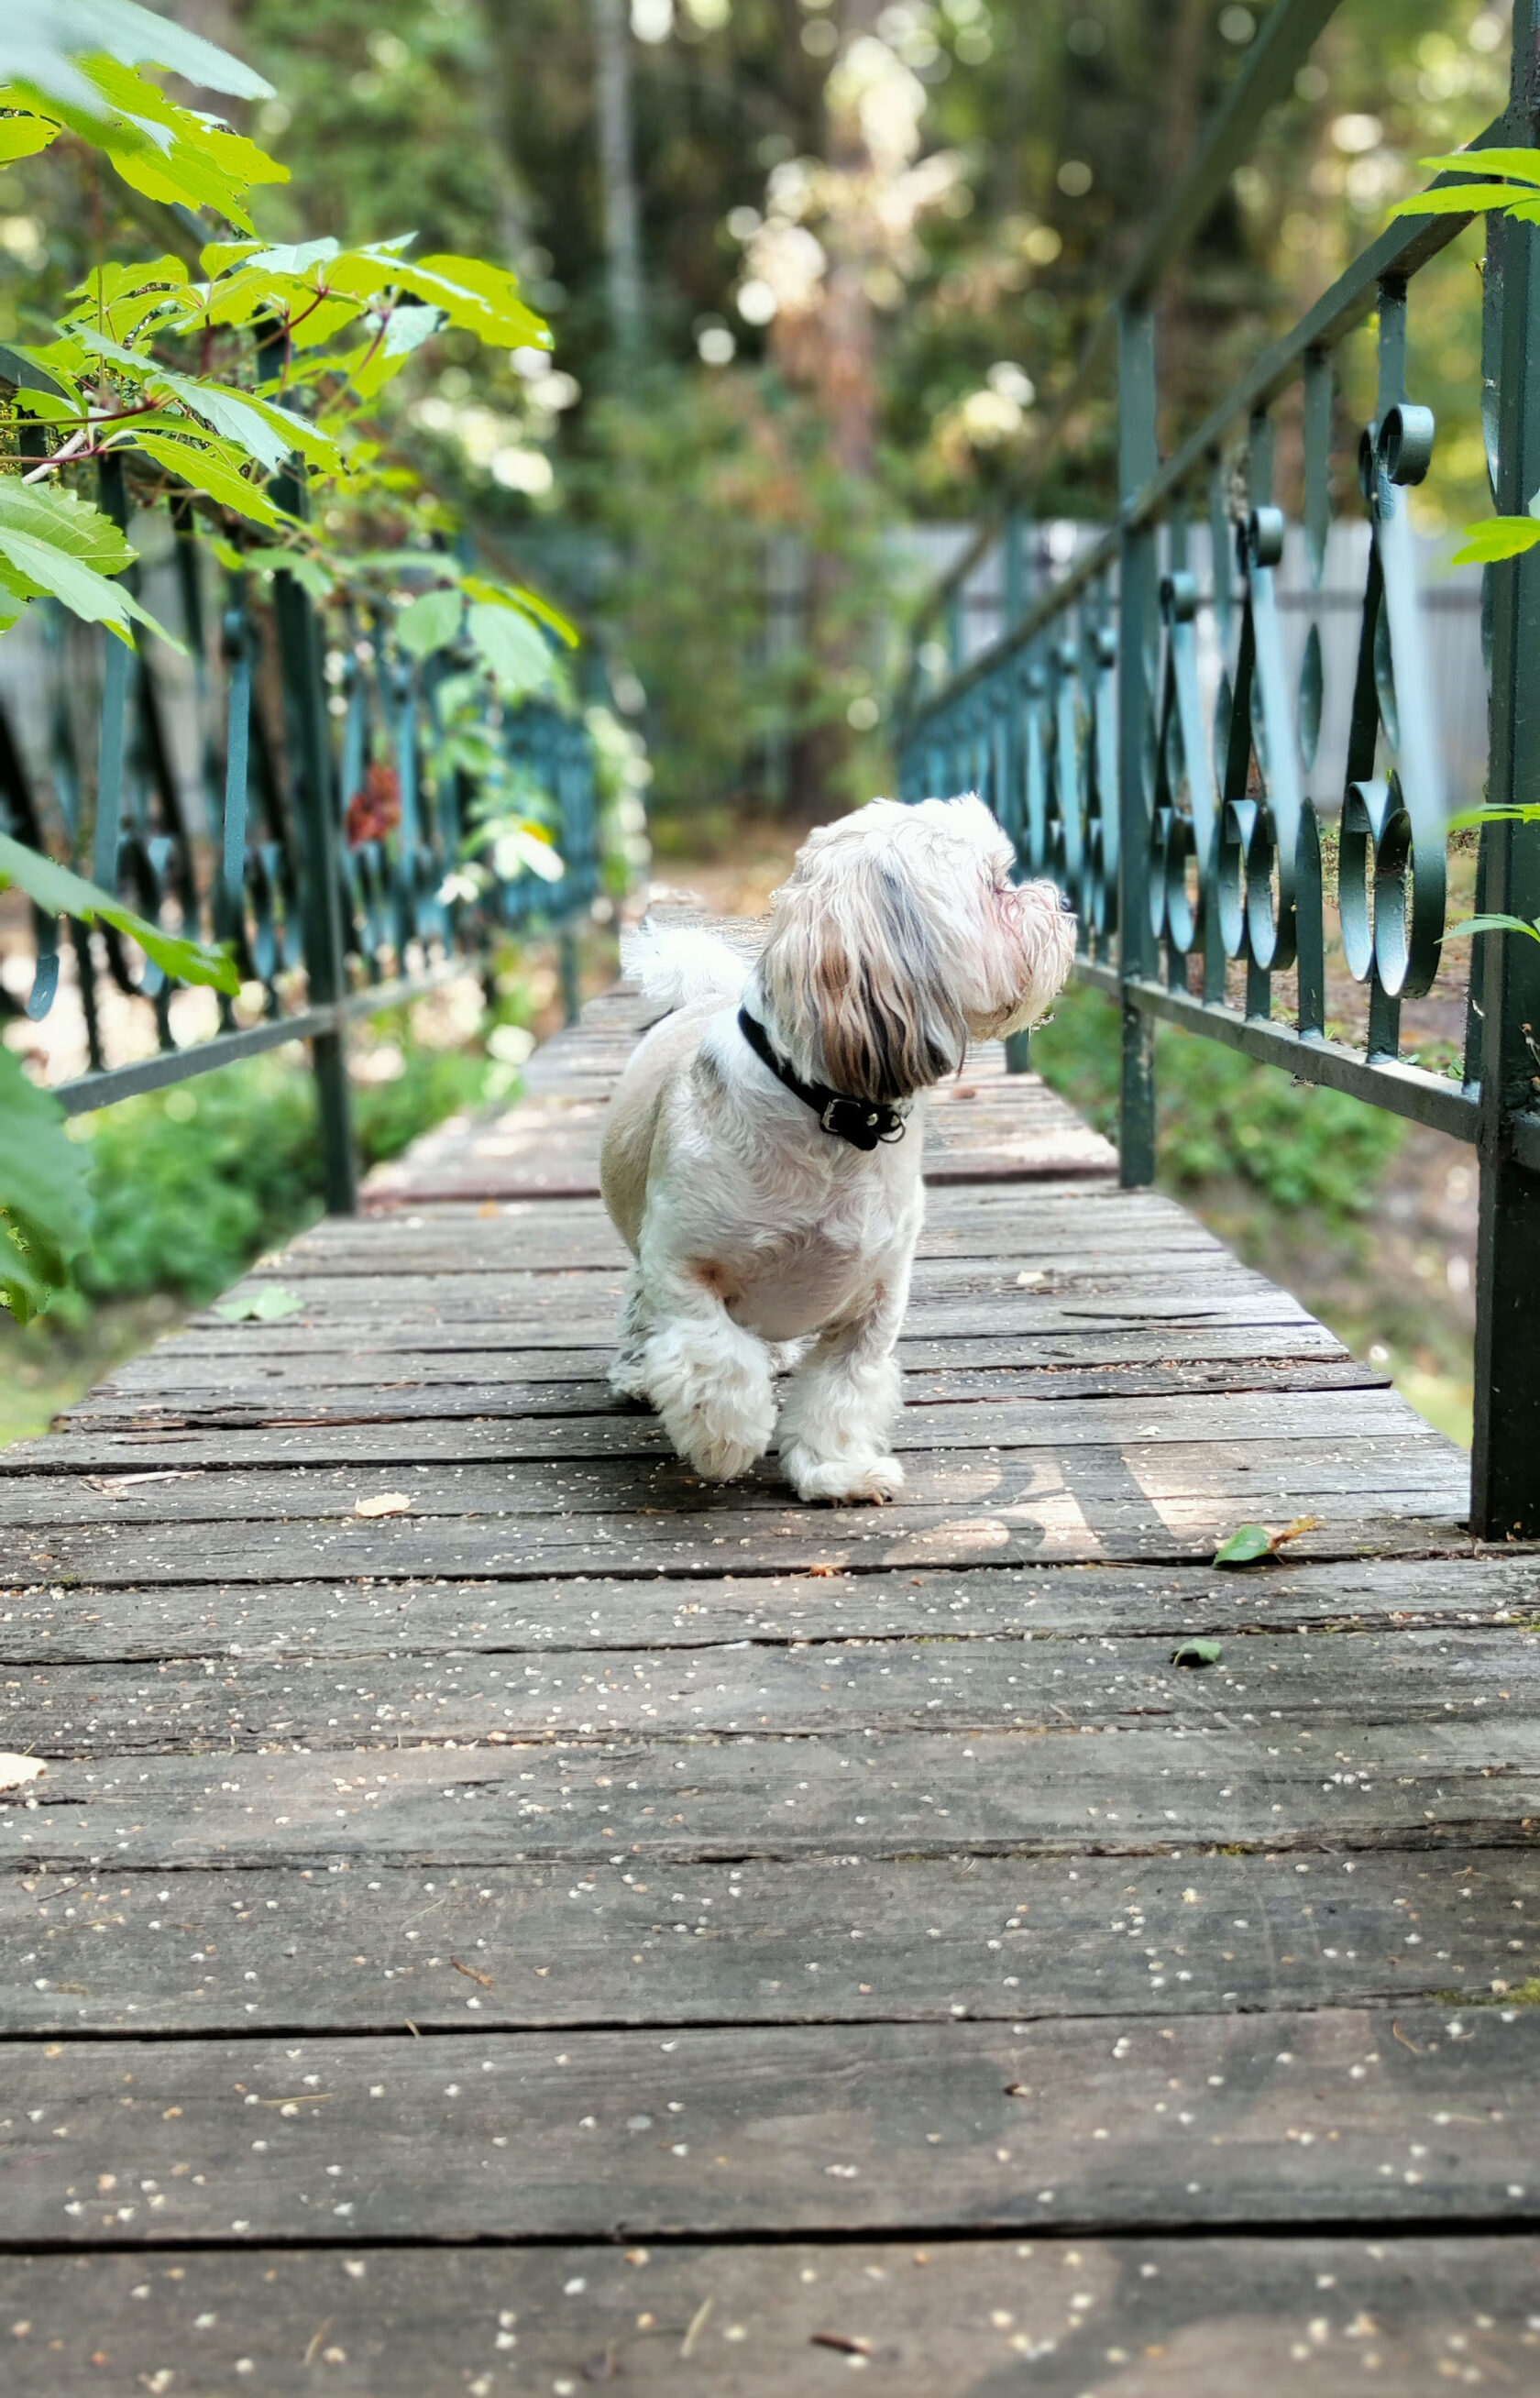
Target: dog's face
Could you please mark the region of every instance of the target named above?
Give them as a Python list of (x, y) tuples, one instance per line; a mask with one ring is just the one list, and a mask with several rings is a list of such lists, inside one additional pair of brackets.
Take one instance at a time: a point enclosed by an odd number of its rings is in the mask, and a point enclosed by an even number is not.
[(960, 1066), (966, 1042), (1018, 1031), (1041, 1017), (1069, 977), (1074, 955), (1074, 923), (1050, 882), (1012, 884), (1013, 846), (980, 799), (971, 795), (909, 805), (880, 799), (809, 836), (789, 882), (775, 895), (770, 935), (758, 969), (760, 990), (779, 1040), (799, 1073), (856, 1096), (892, 1099), (936, 1082)]

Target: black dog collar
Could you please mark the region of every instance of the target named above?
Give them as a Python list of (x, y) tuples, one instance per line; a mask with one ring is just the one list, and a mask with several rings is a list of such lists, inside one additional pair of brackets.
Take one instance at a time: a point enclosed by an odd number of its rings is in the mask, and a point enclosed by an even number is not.
[(763, 1026), (741, 1006), (737, 1017), (739, 1029), (758, 1058), (787, 1088), (814, 1111), (823, 1131), (838, 1136), (860, 1151), (871, 1152), (880, 1143), (889, 1144), (902, 1138), (906, 1126), (904, 1114), (894, 1105), (851, 1098), (822, 1084), (804, 1082), (776, 1051)]

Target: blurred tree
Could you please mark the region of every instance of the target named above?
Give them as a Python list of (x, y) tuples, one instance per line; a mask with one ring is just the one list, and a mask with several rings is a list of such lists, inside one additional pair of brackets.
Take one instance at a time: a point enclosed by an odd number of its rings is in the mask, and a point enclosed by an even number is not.
[[(816, 776), (872, 775), (879, 656), (858, 628), (882, 593), (871, 537), (883, 520), (972, 515), (989, 493), (1021, 491), (1046, 514), (1101, 513), (1106, 503), (1110, 409), (1088, 405), (1052, 461), (1035, 454), (1043, 404), (1065, 382), (1115, 272), (1257, 34), (1262, 0), (228, 0), (240, 47), (280, 88), (295, 184), (265, 198), (263, 223), (350, 234), (389, 223), (454, 249), (501, 249), (558, 332), (556, 362), (528, 359), (520, 406), (490, 405), (476, 358), (453, 356), (412, 426), (443, 482), (526, 562), (612, 591), (617, 632), (654, 705), (659, 799), (675, 810), (764, 798), (776, 787), (767, 725), (846, 727), (813, 744)], [(1169, 438), (1189, 424), (1249, 355), (1315, 297), (1417, 180), (1417, 158), (1471, 139), (1504, 104), (1506, 30), (1502, 0), (1347, 0), (1163, 298), (1162, 370)], [(1434, 475), (1417, 498), (1424, 522), (1460, 521), (1481, 503), (1477, 373), (1479, 292), (1470, 236), (1418, 285), (1412, 326), (1413, 374), (1442, 424)], [(812, 545), (813, 624), (789, 608), (778, 638), (759, 638), (767, 561)], [(615, 295), (641, 280), (641, 348), (617, 357)], [(1347, 359), (1343, 427), (1372, 397), (1361, 363)], [(818, 621), (834, 591), (844, 632)], [(870, 748), (835, 755), (852, 730)], [(698, 666), (709, 616), (711, 673)], [(841, 564), (842, 525), (859, 557)]]

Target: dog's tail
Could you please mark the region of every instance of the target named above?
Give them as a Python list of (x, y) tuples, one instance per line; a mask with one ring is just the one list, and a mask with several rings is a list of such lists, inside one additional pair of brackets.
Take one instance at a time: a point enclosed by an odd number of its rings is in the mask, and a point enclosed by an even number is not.
[(696, 927), (664, 927), (645, 920), (641, 926), (621, 935), (621, 958), (624, 976), (638, 984), (645, 1000), (669, 1011), (696, 1001), (715, 997), (724, 1002), (740, 998), (749, 978), (750, 964), (718, 936)]

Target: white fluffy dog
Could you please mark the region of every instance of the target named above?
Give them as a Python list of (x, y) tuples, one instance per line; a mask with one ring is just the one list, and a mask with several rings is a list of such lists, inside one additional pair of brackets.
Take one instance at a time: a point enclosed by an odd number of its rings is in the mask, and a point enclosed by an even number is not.
[(910, 806), (881, 799), (812, 833), (774, 902), (766, 945), (751, 968), (723, 942), (700, 931), (643, 928), (627, 946), (626, 963), (647, 997), (672, 1010), (638, 1045), (615, 1093), (603, 1146), (601, 1183), (608, 1211), (636, 1259), (625, 1303), (613, 1386), (655, 1408), (677, 1451), (705, 1478), (735, 1477), (766, 1451), (776, 1429), (775, 1370), (792, 1366), (778, 1436), (782, 1467), (803, 1500), (886, 1501), (903, 1483), (886, 1435), (900, 1394), (896, 1349), (922, 1217), (923, 1091), (961, 1067), (968, 1040), (1004, 1035), (1040, 1017), (1070, 976), (1074, 924), (1052, 882), (1012, 883), (1013, 847), (985, 805), (973, 795)]

